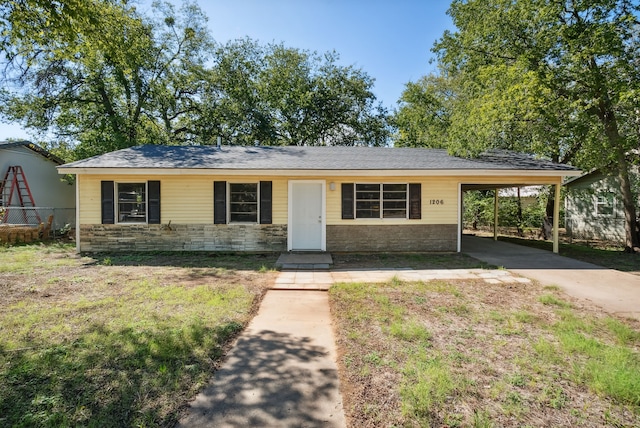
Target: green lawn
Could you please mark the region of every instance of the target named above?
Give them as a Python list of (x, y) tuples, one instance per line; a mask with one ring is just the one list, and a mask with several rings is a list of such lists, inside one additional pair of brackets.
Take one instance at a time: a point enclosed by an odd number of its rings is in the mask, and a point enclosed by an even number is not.
[[(177, 420), (179, 413), (211, 376), (230, 341), (248, 322), (267, 287), (272, 283), (274, 276), (266, 267), (273, 260), (252, 256), (223, 258), (192, 254), (187, 258), (177, 257), (173, 265), (166, 259), (140, 255), (129, 267), (121, 255), (102, 255), (98, 257), (78, 257), (70, 245), (30, 245), (0, 248), (0, 285), (3, 297), (0, 310), (0, 426), (28, 427), (79, 426), (122, 427), (170, 426)], [(251, 266), (254, 271), (236, 270), (238, 266), (244, 269)], [(221, 267), (215, 262), (222, 259)]]
[(339, 360), (344, 405), (351, 427), (535, 427), (543, 426), (566, 427), (623, 427), (640, 426), (640, 322), (609, 317), (596, 309), (589, 309), (552, 288), (545, 289), (535, 284), (489, 284), (482, 281), (451, 281), (408, 282), (394, 281), (384, 284), (339, 284), (330, 289), (330, 299), (340, 353)]

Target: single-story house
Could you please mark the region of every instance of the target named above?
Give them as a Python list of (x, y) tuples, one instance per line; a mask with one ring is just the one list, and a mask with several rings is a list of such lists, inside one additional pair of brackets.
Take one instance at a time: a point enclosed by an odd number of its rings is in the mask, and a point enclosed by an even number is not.
[[(53, 228), (58, 229), (75, 222), (75, 206), (76, 196), (75, 185), (63, 180), (56, 168), (65, 162), (41, 147), (28, 141), (0, 141), (0, 207), (3, 207), (4, 214), (0, 218), (0, 222), (11, 224), (37, 224), (46, 220), (49, 215), (53, 214)], [(26, 185), (22, 183), (23, 179), (28, 186), (34, 205), (24, 200), (22, 205), (17, 193), (19, 189), (26, 197)], [(21, 181), (12, 186), (14, 179)]]
[[(598, 169), (596, 169), (581, 176), (570, 179), (564, 184), (567, 190), (565, 201), (565, 222), (568, 236), (579, 239), (597, 239), (616, 242), (625, 242), (625, 215), (622, 200), (619, 179)], [(640, 200), (637, 193), (640, 189), (640, 172), (637, 166), (630, 171), (630, 177), (636, 192), (636, 209), (640, 215)]]
[(548, 184), (559, 186), (563, 177), (579, 175), (578, 169), (510, 152), (492, 152), (475, 159), (452, 157), (442, 149), (323, 146), (319, 147), (177, 146), (147, 145), (125, 149), (60, 166), (57, 170), (63, 174), (75, 174), (77, 186), (77, 243), (79, 251), (182, 250), (236, 251), (460, 251), (461, 241), (462, 192), (469, 189)]

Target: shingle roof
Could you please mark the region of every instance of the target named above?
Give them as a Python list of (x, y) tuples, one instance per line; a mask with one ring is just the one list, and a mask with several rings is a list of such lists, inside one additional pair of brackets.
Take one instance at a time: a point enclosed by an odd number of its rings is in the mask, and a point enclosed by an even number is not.
[(29, 141), (23, 140), (17, 140), (13, 141), (0, 141), (0, 149), (5, 149), (15, 147), (19, 147), (24, 146), (38, 154), (60, 165), (64, 164), (64, 161), (60, 158), (56, 156), (39, 146)]
[(260, 146), (256, 147), (242, 146), (170, 146), (146, 145), (121, 150), (64, 165), (60, 168), (71, 169), (77, 168), (178, 169), (284, 170), (518, 170), (545, 171), (577, 171), (576, 168), (539, 159), (527, 155), (495, 150), (477, 159), (469, 159), (451, 156), (443, 149), (324, 146), (320, 147), (288, 146)]

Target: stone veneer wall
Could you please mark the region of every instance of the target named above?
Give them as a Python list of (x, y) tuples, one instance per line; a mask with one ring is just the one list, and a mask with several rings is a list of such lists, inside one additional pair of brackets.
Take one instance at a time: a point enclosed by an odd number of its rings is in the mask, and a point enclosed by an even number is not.
[(154, 225), (142, 224), (140, 225), (80, 225), (80, 241), (81, 251), (236, 251), (253, 251), (257, 252), (268, 251), (287, 251), (287, 225), (240, 224), (174, 225)]
[(368, 251), (457, 251), (458, 225), (367, 225), (359, 224), (357, 225), (337, 225), (327, 226), (327, 251), (349, 252)]

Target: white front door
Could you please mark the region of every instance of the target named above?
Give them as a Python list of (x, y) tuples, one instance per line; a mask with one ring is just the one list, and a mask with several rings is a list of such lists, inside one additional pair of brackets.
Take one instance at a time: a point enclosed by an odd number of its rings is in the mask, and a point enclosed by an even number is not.
[(325, 215), (324, 217), (325, 181), (289, 181), (289, 202), (288, 249), (295, 251), (325, 251)]

